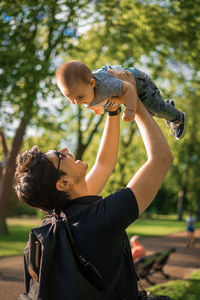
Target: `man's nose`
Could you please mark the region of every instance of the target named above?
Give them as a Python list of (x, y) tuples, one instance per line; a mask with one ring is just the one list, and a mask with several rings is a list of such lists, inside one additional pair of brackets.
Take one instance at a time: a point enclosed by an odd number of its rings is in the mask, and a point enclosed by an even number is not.
[(69, 152), (68, 148), (63, 148), (58, 151), (66, 155), (70, 153)]

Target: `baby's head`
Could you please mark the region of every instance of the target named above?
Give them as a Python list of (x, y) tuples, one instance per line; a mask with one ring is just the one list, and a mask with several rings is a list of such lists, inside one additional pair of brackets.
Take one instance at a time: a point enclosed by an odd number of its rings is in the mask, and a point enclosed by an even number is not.
[(57, 69), (56, 76), (57, 84), (62, 93), (66, 98), (70, 100), (71, 103), (76, 104), (89, 104), (94, 98), (94, 94), (95, 80), (93, 77), (92, 73), (88, 67), (84, 64), (78, 61), (70, 61), (63, 64)]

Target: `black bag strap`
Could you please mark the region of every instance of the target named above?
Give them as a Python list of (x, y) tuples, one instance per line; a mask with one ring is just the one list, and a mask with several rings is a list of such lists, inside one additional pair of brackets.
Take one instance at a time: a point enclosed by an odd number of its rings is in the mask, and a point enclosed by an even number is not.
[(136, 277), (138, 284), (139, 285), (141, 290), (139, 291), (138, 292), (139, 300), (141, 297), (141, 299), (145, 298), (143, 299), (147, 298), (147, 293), (143, 286), (139, 277), (137, 273), (136, 272), (135, 270), (136, 276)]
[(66, 226), (68, 235), (72, 249), (77, 259), (81, 266), (83, 266), (86, 271), (89, 274), (93, 274), (93, 278), (94, 280), (97, 279), (101, 284), (101, 286), (103, 286), (112, 294), (119, 299), (123, 300), (127, 300), (124, 298), (123, 298), (116, 294), (116, 293), (113, 288), (117, 281), (122, 270), (123, 264), (123, 259), (120, 260), (120, 265), (114, 277), (115, 277), (110, 285), (105, 281), (102, 275), (97, 269), (94, 264), (90, 263), (84, 256), (80, 254), (77, 248), (73, 237), (70, 229), (69, 224), (67, 220), (67, 215), (65, 221), (66, 222)]

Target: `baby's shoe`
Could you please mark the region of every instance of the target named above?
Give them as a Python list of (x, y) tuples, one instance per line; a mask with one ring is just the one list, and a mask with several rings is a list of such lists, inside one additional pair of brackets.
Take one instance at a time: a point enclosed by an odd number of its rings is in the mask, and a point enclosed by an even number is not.
[(183, 138), (186, 132), (186, 127), (187, 119), (186, 114), (187, 113), (181, 112), (181, 120), (180, 122), (176, 124), (172, 122), (170, 122), (170, 129), (172, 130), (173, 134), (177, 140), (179, 140)]
[[(186, 130), (186, 124), (187, 120), (186, 113), (182, 112), (181, 113), (181, 121), (177, 124), (174, 123), (169, 121), (166, 121), (168, 127), (170, 127), (170, 133), (172, 133), (178, 141), (184, 137)], [(166, 102), (175, 107), (175, 103), (173, 99), (169, 99), (171, 100), (166, 100)]]

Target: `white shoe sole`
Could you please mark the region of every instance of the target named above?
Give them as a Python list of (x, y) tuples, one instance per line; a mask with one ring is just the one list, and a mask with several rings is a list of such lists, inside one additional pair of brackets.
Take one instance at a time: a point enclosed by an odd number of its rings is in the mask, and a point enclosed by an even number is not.
[(179, 138), (176, 137), (177, 140), (181, 140), (184, 136), (186, 132), (187, 118), (186, 112), (185, 114), (183, 111), (184, 119), (184, 129), (181, 135), (182, 136), (177, 137)]

